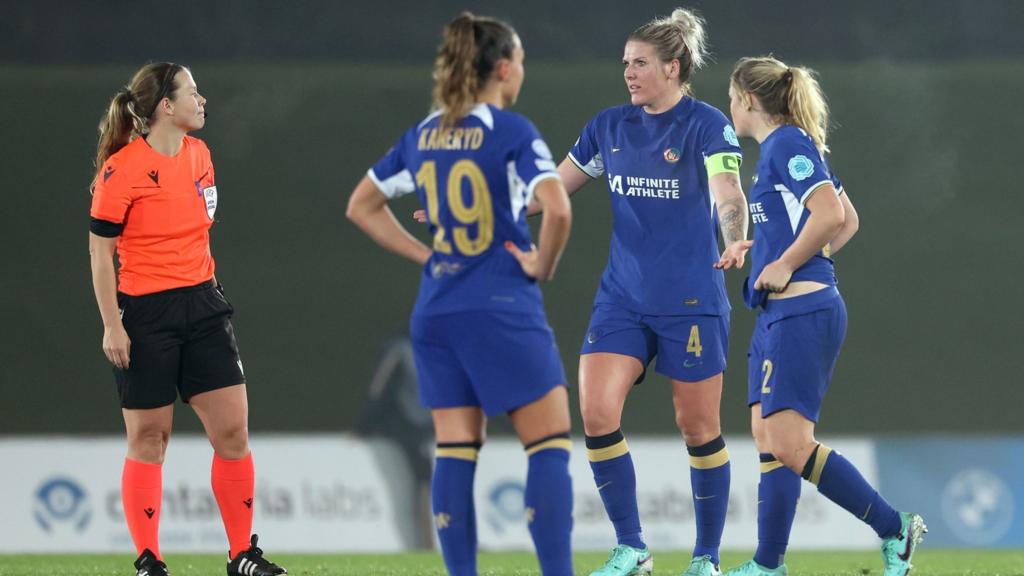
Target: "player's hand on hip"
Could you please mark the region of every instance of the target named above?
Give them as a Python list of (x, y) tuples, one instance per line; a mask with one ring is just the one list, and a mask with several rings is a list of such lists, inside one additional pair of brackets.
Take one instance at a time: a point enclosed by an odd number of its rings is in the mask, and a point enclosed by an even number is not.
[(426, 211), (422, 209), (418, 209), (413, 212), (413, 219), (420, 223), (427, 223), (427, 218)]
[(754, 240), (741, 240), (728, 245), (722, 254), (720, 260), (714, 264), (714, 268), (726, 270), (734, 267), (738, 269), (742, 268), (745, 262), (745, 255), (752, 245)]
[(542, 279), (543, 273), (538, 251), (535, 245), (531, 245), (531, 250), (524, 252), (511, 241), (505, 241), (505, 249), (517, 260), (525, 274), (530, 277), (536, 279)]
[(130, 350), (131, 342), (122, 324), (119, 321), (116, 325), (105, 328), (102, 343), (102, 348), (104, 353), (110, 362), (116, 367), (120, 369), (128, 369), (130, 361)]
[(781, 261), (777, 260), (765, 266), (755, 282), (754, 286), (755, 290), (765, 290), (769, 292), (780, 292), (784, 291), (791, 278), (793, 271)]

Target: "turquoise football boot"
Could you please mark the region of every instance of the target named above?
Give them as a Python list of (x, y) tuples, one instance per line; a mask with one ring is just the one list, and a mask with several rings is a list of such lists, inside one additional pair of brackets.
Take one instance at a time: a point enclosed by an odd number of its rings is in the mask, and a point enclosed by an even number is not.
[(653, 557), (647, 548), (641, 549), (631, 547), (627, 545), (619, 545), (612, 549), (609, 559), (604, 566), (592, 572), (589, 576), (645, 576), (651, 574), (653, 567)]
[(710, 555), (703, 555), (692, 558), (690, 565), (682, 574), (682, 576), (721, 576), (721, 572), (718, 566), (713, 563)]
[(724, 576), (788, 576), (788, 570), (784, 564), (773, 569), (762, 566), (753, 560), (751, 560), (738, 567), (727, 572)]
[(911, 559), (917, 546), (923, 539), (923, 534), (927, 532), (927, 528), (921, 516), (916, 514), (900, 512), (901, 528), (897, 535), (883, 540), (881, 551), (884, 563), (884, 569), (883, 576), (906, 576), (912, 569)]

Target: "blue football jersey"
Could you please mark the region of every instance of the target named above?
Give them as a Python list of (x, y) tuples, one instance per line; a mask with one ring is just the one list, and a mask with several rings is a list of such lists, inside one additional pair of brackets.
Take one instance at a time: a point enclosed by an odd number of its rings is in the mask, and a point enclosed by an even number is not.
[(403, 134), (390, 151), (369, 170), (368, 176), (389, 199), (416, 191), (427, 213), (433, 241), (433, 253), (424, 268), (414, 314), (437, 314), (473, 310), (489, 310), (543, 313), (542, 296), (536, 281), (526, 276), (517, 261), (503, 246), (509, 240), (525, 251), (530, 249), (531, 243), (525, 212), (537, 183), (545, 179), (558, 177), (550, 151), (534, 126), (523, 116), (480, 103), (452, 128), (439, 129), (440, 112), (435, 112)]
[(626, 105), (603, 110), (586, 125), (568, 157), (590, 177), (606, 176), (614, 221), (610, 251), (595, 302), (620, 305), (639, 314), (656, 315), (726, 314), (730, 310), (722, 271), (712, 267), (719, 259), (717, 209), (709, 188), (705, 159), (723, 152), (742, 154), (733, 127), (718, 109), (686, 96), (673, 109), (653, 116), (638, 106)]
[[(823, 155), (816, 147), (812, 138), (797, 126), (785, 125), (772, 132), (761, 144), (756, 180), (748, 196), (750, 214), (754, 228), (748, 305), (755, 307), (763, 295), (754, 294), (752, 287), (764, 267), (779, 258), (798, 236), (809, 216), (805, 203), (815, 189), (824, 184), (833, 184), (837, 194), (842, 194), (842, 184), (831, 172)], [(827, 245), (793, 273), (791, 281), (814, 281), (829, 285), (837, 284), (833, 263)]]

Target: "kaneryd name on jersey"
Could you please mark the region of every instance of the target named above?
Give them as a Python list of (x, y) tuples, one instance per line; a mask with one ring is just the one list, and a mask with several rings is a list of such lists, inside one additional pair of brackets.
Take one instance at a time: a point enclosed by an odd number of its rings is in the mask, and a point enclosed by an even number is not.
[(763, 223), (768, 221), (768, 216), (764, 211), (761, 201), (756, 203), (750, 203), (749, 208), (751, 216), (752, 223)]
[(608, 173), (609, 188), (613, 192), (624, 196), (665, 199), (680, 199), (679, 179), (653, 178), (630, 176), (625, 176), (625, 187), (623, 183), (623, 176)]
[(435, 127), (425, 128), (420, 132), (417, 149), (421, 151), (432, 150), (478, 150), (484, 142), (484, 130), (479, 127), (455, 128), (439, 129)]

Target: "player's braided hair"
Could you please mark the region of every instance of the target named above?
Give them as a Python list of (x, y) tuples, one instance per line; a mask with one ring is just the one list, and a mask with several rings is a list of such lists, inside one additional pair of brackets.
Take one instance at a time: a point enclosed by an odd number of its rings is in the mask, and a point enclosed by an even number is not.
[(148, 133), (150, 123), (162, 98), (173, 99), (178, 87), (174, 79), (177, 73), (184, 69), (181, 65), (168, 62), (148, 63), (137, 71), (130, 82), (114, 95), (106, 112), (99, 123), (99, 138), (95, 163), (96, 174), (89, 189), (94, 189), (99, 171), (108, 158), (137, 137)]
[(781, 118), (784, 122), (793, 124), (803, 129), (814, 141), (818, 149), (824, 153), (828, 153), (827, 134), (829, 123), (829, 110), (827, 102), (813, 70), (803, 67), (791, 67), (771, 56), (744, 58), (737, 63), (731, 76), (731, 82), (740, 92), (754, 94), (766, 114)]
[(515, 32), (508, 24), (492, 18), (475, 16), (469, 12), (463, 12), (446, 26), (435, 63), (433, 77), (435, 83), (433, 91), (433, 107), (442, 111), (441, 127), (449, 127), (468, 114), (475, 102), (477, 95), (490, 76), (499, 60), (503, 58), (511, 59), (515, 45)]
[(689, 82), (695, 70), (702, 68), (707, 58), (705, 25), (705, 21), (696, 11), (677, 7), (668, 18), (656, 18), (638, 27), (628, 36), (627, 41), (633, 40), (648, 43), (655, 47), (659, 59), (663, 62), (670, 62), (674, 59), (678, 59), (680, 65), (679, 82), (684, 91), (689, 92)]

